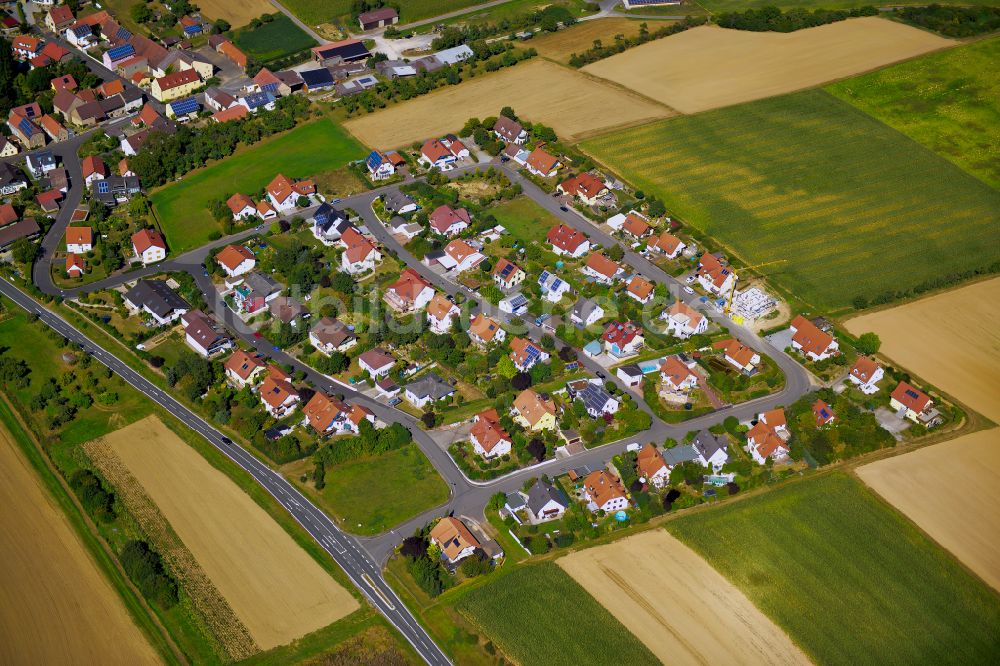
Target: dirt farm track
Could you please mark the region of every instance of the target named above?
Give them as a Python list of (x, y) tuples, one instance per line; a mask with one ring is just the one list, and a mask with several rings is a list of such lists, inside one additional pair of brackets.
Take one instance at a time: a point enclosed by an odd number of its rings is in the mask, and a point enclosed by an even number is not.
[(671, 665), (744, 663), (781, 665), (810, 663), (808, 659), (774, 623), (762, 613), (736, 588), (692, 550), (661, 528), (656, 529), (609, 544), (579, 551), (555, 561), (613, 615), (621, 620), (658, 658)]
[(787, 33), (737, 31), (705, 25), (634, 48), (584, 67), (584, 72), (616, 82), (666, 104), (683, 113), (693, 113), (782, 94), (825, 83), (956, 44), (952, 41), (921, 30), (876, 17), (865, 17)]
[(0, 544), (0, 664), (147, 664), (159, 662), (157, 656), (128, 615), (116, 592), (100, 572), (60, 509), (53, 501), (4, 428), (0, 431)]
[(259, 647), (264, 650), (284, 644), (326, 626), (359, 608), (359, 602), (303, 551), (283, 529), (238, 486), (174, 434), (157, 418), (149, 417), (101, 438), (110, 446), (152, 500), (241, 621)]

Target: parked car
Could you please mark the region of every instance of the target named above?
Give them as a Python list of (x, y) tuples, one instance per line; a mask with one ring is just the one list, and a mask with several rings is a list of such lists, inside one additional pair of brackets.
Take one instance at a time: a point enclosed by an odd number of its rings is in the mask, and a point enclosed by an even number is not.
[(692, 274), (688, 276), (684, 280), (686, 284), (692, 284), (696, 279), (696, 275)]
[(684, 292), (690, 295), (692, 295), (695, 293), (693, 289), (689, 286), (685, 286), (683, 290), (684, 290)]
[(400, 403), (403, 400), (399, 397), (393, 397), (388, 403), (389, 406), (394, 406)]

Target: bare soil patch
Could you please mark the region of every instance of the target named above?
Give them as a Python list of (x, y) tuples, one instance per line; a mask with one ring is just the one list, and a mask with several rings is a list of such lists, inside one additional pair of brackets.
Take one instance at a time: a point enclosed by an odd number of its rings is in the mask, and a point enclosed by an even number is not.
[(260, 648), (265, 650), (281, 645), (326, 626), (359, 608), (358, 602), (298, 546), (284, 530), (239, 487), (170, 431), (158, 418), (150, 417), (102, 438), (110, 446), (153, 501), (232, 608)]
[[(629, 37), (639, 34), (642, 20), (619, 18), (605, 18), (589, 21), (583, 21), (569, 28), (541, 36), (522, 43), (523, 48), (535, 48), (540, 55), (565, 64), (573, 53), (581, 53), (592, 47), (594, 41), (600, 39), (606, 45), (614, 44), (614, 37), (619, 34)], [(651, 31), (661, 27), (664, 21), (646, 22)]]
[(860, 316), (846, 322), (847, 330), (856, 335), (869, 331), (877, 333), (882, 340), (881, 353), (995, 422), (1000, 422), (1000, 278), (994, 278), (889, 309)]
[(685, 113), (692, 113), (782, 94), (843, 78), (935, 50), (953, 46), (956, 42), (898, 23), (875, 17), (865, 17), (787, 33), (737, 31), (705, 25), (634, 48), (584, 67), (583, 71), (624, 85)]
[(212, 19), (224, 19), (235, 28), (241, 27), (247, 24), (253, 19), (265, 14), (274, 13), (278, 10), (267, 0), (241, 0), (237, 2), (230, 0), (199, 0), (198, 5), (203, 15)]
[(6, 429), (0, 429), (0, 540), (0, 643), (0, 664), (148, 664), (160, 661), (131, 619), (112, 586), (106, 581), (61, 511), (55, 504), (17, 448)]
[(576, 552), (555, 561), (615, 616), (619, 618), (663, 663), (682, 664), (752, 663), (759, 664), (809, 664), (808, 660), (786, 635), (764, 615), (736, 588), (689, 548), (664, 530), (653, 530), (609, 544)]
[(627, 126), (672, 115), (669, 109), (621, 88), (547, 61), (537, 59), (488, 75), (484, 75), (378, 112), (347, 121), (344, 126), (364, 144), (377, 149), (385, 149), (403, 146), (460, 129), (470, 117), (497, 116), (502, 107), (510, 105), (522, 117), (553, 127), (562, 139), (571, 141), (616, 127)]
[(994, 428), (862, 466), (856, 470), (862, 480), (914, 522), (932, 538), (948, 550), (992, 587), (1000, 592), (1000, 502), (997, 490), (1000, 485), (1000, 429)]

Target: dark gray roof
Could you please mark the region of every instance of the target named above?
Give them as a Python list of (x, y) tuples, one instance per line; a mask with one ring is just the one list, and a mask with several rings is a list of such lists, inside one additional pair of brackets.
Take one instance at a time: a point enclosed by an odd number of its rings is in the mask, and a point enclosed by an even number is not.
[(580, 298), (574, 305), (572, 311), (572, 316), (584, 321), (585, 321), (591, 312), (598, 307), (597, 303), (590, 299), (584, 298)]
[(679, 445), (672, 448), (664, 449), (662, 453), (665, 462), (669, 467), (683, 462), (693, 461), (698, 459), (698, 452), (692, 445)]
[(34, 218), (26, 218), (0, 228), (0, 247), (5, 247), (10, 244), (19, 239), (33, 236), (40, 233), (40, 228)]
[(244, 284), (253, 292), (262, 297), (266, 297), (270, 295), (281, 291), (282, 286), (270, 277), (257, 272), (253, 272), (244, 277)]
[(404, 207), (416, 203), (413, 198), (397, 190), (393, 190), (383, 195), (383, 203), (386, 210), (393, 213), (397, 212)]
[(642, 377), (643, 373), (637, 364), (630, 364), (622, 366), (617, 369), (622, 372), (631, 377)]
[(706, 430), (701, 430), (692, 442), (692, 446), (698, 451), (706, 461), (720, 449), (725, 450), (727, 447), (727, 442), (723, 439)]
[(582, 381), (569, 383), (568, 387), (574, 398), (581, 400), (584, 404), (588, 411), (593, 411), (599, 413), (603, 412), (605, 406), (612, 397), (603, 387), (599, 385), (583, 379)]
[(549, 501), (553, 501), (563, 507), (567, 507), (568, 503), (562, 491), (550, 484), (545, 484), (539, 478), (535, 483), (528, 491), (527, 502), (529, 508), (536, 516)]
[(11, 184), (17, 182), (28, 182), (24, 174), (21, 170), (6, 162), (0, 162), (0, 186)]
[(176, 310), (187, 310), (191, 307), (184, 299), (170, 288), (164, 280), (142, 280), (124, 296), (128, 301), (139, 307), (145, 307), (159, 317), (163, 319)]
[(527, 506), (527, 504), (524, 495), (520, 492), (513, 492), (506, 495), (506, 499), (505, 504), (515, 511), (517, 511)]
[(429, 372), (407, 385), (406, 390), (418, 397), (429, 397), (434, 400), (439, 400), (454, 392), (454, 388), (435, 373)]

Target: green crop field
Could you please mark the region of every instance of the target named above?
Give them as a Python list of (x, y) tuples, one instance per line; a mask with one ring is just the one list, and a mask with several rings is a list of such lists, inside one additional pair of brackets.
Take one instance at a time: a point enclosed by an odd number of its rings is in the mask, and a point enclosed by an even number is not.
[[(721, 0), (699, 0), (698, 4), (713, 13), (741, 11), (752, 8), (754, 9), (772, 6), (784, 9), (798, 8), (813, 9), (836, 9), (860, 7), (874, 4), (868, 0)], [(959, 5), (963, 6), (974, 5), (996, 6), (996, 0), (940, 0), (936, 4), (945, 5)], [(909, 5), (924, 6), (930, 3), (925, 0), (900, 0), (892, 3), (892, 7)]]
[[(352, 4), (350, 0), (286, 0), (281, 3), (307, 24), (313, 26), (330, 22), (336, 18), (344, 20), (350, 17)], [(398, 3), (401, 25), (456, 11), (485, 2), (487, 0), (403, 0)], [(361, 28), (352, 22), (351, 29)]]
[(343, 519), (345, 529), (356, 533), (369, 535), (384, 532), (411, 517), (445, 502), (448, 497), (448, 487), (415, 443), (375, 458), (355, 460), (327, 469), (326, 486), (321, 492), (322, 497), (333, 513)]
[(520, 568), (468, 593), (457, 602), (456, 608), (478, 626), (513, 659), (522, 666), (541, 665), (545, 666), (614, 663), (634, 665), (660, 663), (642, 643), (554, 562)]
[(846, 474), (834, 473), (792, 484), (738, 503), (681, 517), (668, 523), (667, 529), (695, 550), (789, 634), (817, 664), (983, 664), (993, 661), (1000, 650), (1000, 597), (898, 513)]
[(902, 132), (1000, 190), (1000, 76), (1000, 38), (995, 37), (924, 57), (833, 84), (827, 88), (833, 94)]
[(937, 281), (958, 273), (988, 266), (1000, 260), (1000, 193), (902, 134), (822, 90), (811, 90), (647, 125), (585, 141), (582, 148), (645, 192), (661, 197), (671, 213), (728, 246), (743, 261), (755, 264), (779, 259), (786, 262), (763, 269), (770, 279), (810, 306), (833, 310), (848, 308), (858, 296), (867, 299)]
[(245, 27), (234, 32), (233, 42), (250, 57), (261, 63), (266, 63), (310, 48), (317, 45), (316, 41), (300, 28), (286, 15), (278, 13), (271, 22), (265, 23), (257, 28)]
[(212, 198), (227, 198), (237, 191), (256, 197), (276, 174), (282, 173), (291, 178), (303, 178), (338, 168), (353, 160), (364, 158), (365, 149), (330, 119), (321, 119), (239, 151), (223, 161), (192, 173), (152, 194), (151, 198), (172, 253), (182, 252), (207, 243), (212, 232), (220, 232), (220, 226), (212, 217), (207, 207)]

